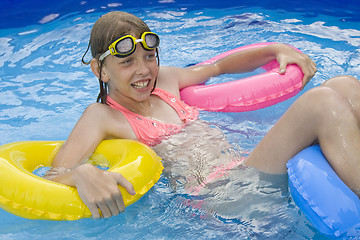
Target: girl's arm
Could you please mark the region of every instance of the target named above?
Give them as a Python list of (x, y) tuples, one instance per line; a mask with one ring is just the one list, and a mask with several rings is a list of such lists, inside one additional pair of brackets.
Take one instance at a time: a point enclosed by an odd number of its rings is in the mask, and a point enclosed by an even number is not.
[(286, 70), (286, 66), (290, 64), (297, 64), (302, 70), (304, 74), (303, 83), (304, 87), (317, 71), (315, 63), (305, 54), (301, 53), (290, 47), (284, 44), (273, 44), (258, 48), (246, 50), (235, 53), (217, 61), (213, 64), (205, 65), (193, 66), (182, 69), (177, 69), (178, 82), (179, 89), (189, 86), (199, 84), (205, 81), (211, 77), (217, 76), (223, 74), (248, 72), (252, 71), (275, 59), (279, 62), (279, 73), (284, 74)]
[[(97, 218), (101, 217), (99, 211), (100, 210), (104, 218), (116, 215), (125, 209), (124, 203), (118, 185), (122, 186), (131, 194), (135, 194), (132, 184), (125, 179), (121, 174), (104, 171), (99, 169), (95, 166), (84, 162), (92, 155), (99, 143), (107, 137), (111, 131), (107, 128), (112, 124), (112, 119), (109, 115), (106, 108), (100, 104), (93, 104), (86, 109), (74, 128), (65, 144), (60, 149), (52, 163), (53, 170), (50, 173), (51, 180), (67, 185), (72, 186), (77, 188), (80, 197), (91, 212), (93, 217)], [(62, 170), (51, 177), (57, 169)]]

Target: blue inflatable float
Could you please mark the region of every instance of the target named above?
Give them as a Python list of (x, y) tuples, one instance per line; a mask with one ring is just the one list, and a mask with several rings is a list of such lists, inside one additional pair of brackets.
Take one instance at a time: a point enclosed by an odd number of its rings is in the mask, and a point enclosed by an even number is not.
[(360, 200), (342, 181), (336, 174), (323, 155), (319, 146), (315, 145), (307, 148), (302, 151), (289, 161), (287, 165), (288, 169), (290, 191), (295, 203), (313, 226), (323, 234), (334, 237), (360, 237)]

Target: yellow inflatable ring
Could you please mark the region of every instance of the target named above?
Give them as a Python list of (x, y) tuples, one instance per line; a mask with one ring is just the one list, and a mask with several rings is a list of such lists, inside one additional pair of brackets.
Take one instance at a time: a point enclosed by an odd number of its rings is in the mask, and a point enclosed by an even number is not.
[[(11, 213), (25, 218), (34, 219), (57, 220), (75, 220), (83, 218), (91, 217), (91, 213), (81, 200), (75, 188), (47, 180), (32, 174), (35, 169), (45, 166), (51, 166), (51, 163), (58, 150), (64, 142), (60, 141), (51, 142), (45, 141), (29, 141), (6, 144), (0, 147), (0, 207)], [(126, 207), (139, 199), (158, 181), (163, 169), (160, 159), (151, 148), (141, 143), (130, 140), (104, 140), (97, 148), (93, 155), (89, 160), (92, 163), (105, 167), (109, 167), (109, 171), (121, 173), (124, 177), (132, 183), (137, 195), (129, 195), (126, 190), (120, 187)]]

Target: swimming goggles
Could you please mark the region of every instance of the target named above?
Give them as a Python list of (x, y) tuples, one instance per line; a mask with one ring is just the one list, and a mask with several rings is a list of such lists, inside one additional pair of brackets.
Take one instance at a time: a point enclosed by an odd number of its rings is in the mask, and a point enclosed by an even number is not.
[(99, 57), (100, 62), (101, 61), (105, 59), (104, 58), (111, 54), (117, 57), (122, 58), (126, 57), (130, 55), (134, 52), (136, 48), (136, 44), (140, 42), (144, 49), (150, 51), (155, 49), (159, 46), (160, 40), (158, 35), (152, 32), (145, 32), (141, 35), (141, 39), (137, 39), (131, 35), (126, 35), (121, 37), (115, 41), (109, 46), (109, 50), (108, 50)]

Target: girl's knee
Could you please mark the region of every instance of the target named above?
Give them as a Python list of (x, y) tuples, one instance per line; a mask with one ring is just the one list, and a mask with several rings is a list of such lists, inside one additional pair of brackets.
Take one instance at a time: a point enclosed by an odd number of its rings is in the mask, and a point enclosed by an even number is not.
[(348, 86), (351, 87), (359, 87), (360, 89), (360, 84), (359, 80), (352, 76), (348, 75), (343, 75), (335, 77), (329, 79), (322, 84), (322, 86), (326, 86), (335, 89), (343, 88)]
[[(324, 85), (317, 87), (311, 89), (305, 93), (302, 97), (306, 100), (307, 104), (309, 104), (309, 107), (312, 106), (314, 107), (319, 106), (321, 107), (326, 106), (335, 102), (342, 101), (338, 99), (342, 97), (335, 91), (331, 88)], [(310, 105), (311, 103), (315, 105)]]
[(318, 113), (319, 115), (324, 116), (328, 116), (332, 115), (338, 117), (342, 116), (344, 114), (353, 114), (353, 108), (348, 99), (333, 89), (325, 86), (320, 86), (322, 87), (317, 87), (310, 90), (302, 96), (307, 107)]
[(332, 89), (347, 100), (349, 102), (353, 109), (356, 113), (358, 119), (360, 120), (360, 81), (357, 79), (351, 76), (341, 76), (334, 78), (330, 79), (321, 86), (323, 87), (327, 87)]
[(308, 119), (316, 126), (318, 126), (317, 130), (317, 134), (328, 135), (331, 129), (350, 129), (348, 128), (357, 129), (359, 122), (356, 112), (350, 102), (345, 98), (332, 89), (327, 87), (320, 87), (312, 89), (314, 91), (309, 91), (307, 104), (308, 110), (304, 113), (309, 114)]

